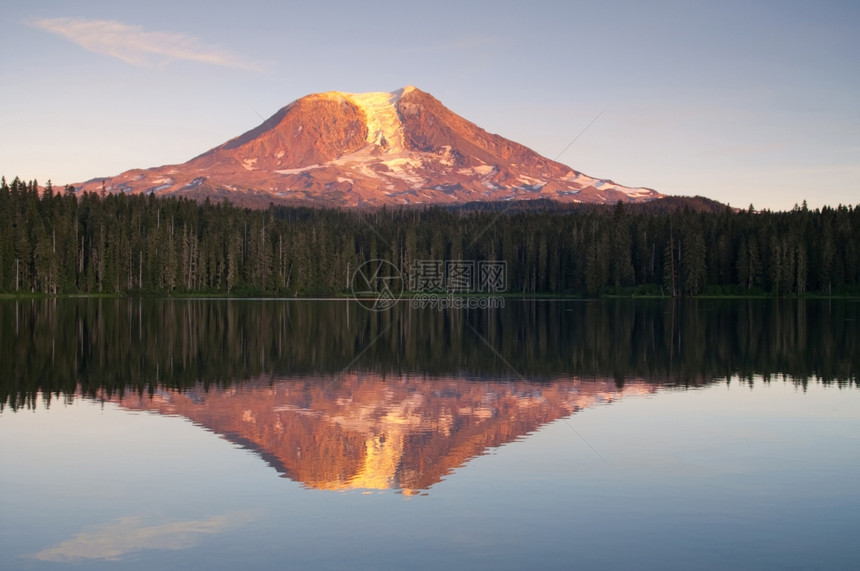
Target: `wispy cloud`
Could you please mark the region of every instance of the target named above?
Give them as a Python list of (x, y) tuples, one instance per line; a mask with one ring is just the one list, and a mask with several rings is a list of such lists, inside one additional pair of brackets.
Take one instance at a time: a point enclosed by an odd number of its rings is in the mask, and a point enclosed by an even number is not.
[(216, 515), (207, 519), (161, 523), (147, 526), (139, 516), (124, 517), (101, 525), (94, 526), (59, 544), (36, 553), (33, 557), (42, 561), (63, 562), (78, 562), (95, 559), (110, 561), (117, 561), (130, 554), (150, 549), (180, 550), (195, 546), (206, 535), (218, 534), (246, 523), (250, 518), (249, 514)]
[(196, 38), (180, 33), (156, 31), (145, 31), (141, 26), (125, 24), (117, 21), (74, 18), (37, 19), (31, 25), (71, 41), (90, 51), (115, 57), (132, 65), (148, 68), (160, 67), (172, 60), (186, 60), (226, 67), (257, 71), (262, 71), (260, 66), (214, 46), (207, 45)]

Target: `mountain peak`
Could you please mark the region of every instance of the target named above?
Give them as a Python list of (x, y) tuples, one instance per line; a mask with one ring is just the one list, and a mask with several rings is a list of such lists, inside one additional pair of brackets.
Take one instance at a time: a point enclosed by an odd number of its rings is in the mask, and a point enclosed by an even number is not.
[[(431, 95), (410, 85), (391, 92), (352, 93), (336, 91), (307, 95), (287, 105), (257, 127), (181, 165), (130, 171), (104, 181), (109, 192), (176, 194), (199, 198), (216, 197), (247, 204), (289, 203), (323, 206), (377, 206), (385, 204), (445, 204), (466, 202), (547, 199), (563, 202), (638, 202), (662, 197), (652, 189), (623, 187), (605, 179), (593, 178), (546, 158), (517, 143), (489, 133), (446, 108)], [(82, 185), (83, 190), (100, 190), (102, 178)]]

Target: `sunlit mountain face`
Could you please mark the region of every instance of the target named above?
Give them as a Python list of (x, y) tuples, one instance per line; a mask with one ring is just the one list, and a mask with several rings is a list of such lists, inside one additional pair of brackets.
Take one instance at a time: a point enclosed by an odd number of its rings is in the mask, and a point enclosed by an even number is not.
[(231, 441), (256, 452), (280, 473), (311, 488), (330, 490), (357, 489), (397, 489), (409, 495), (427, 489), (472, 458), (530, 434), (542, 426), (592, 406), (610, 403), (622, 397), (654, 393), (658, 385), (632, 380), (619, 389), (612, 380), (554, 379), (550, 382), (483, 380), (450, 377), (438, 378), (411, 375), (385, 376), (373, 373), (354, 373), (311, 379), (260, 379), (221, 389), (160, 390), (151, 395), (134, 394), (112, 398), (128, 409), (182, 416)]
[(335, 207), (446, 204), (516, 201), (540, 199), (566, 203), (646, 202), (664, 196), (651, 189), (626, 187), (610, 180), (591, 177), (481, 128), (451, 111), (431, 95), (409, 85), (393, 92), (355, 93), (331, 92), (308, 95), (286, 106), (257, 127), (182, 164), (131, 170), (113, 177), (95, 179), (76, 185), (79, 190), (188, 196), (200, 199), (220, 199), (251, 206), (266, 206), (270, 203)]

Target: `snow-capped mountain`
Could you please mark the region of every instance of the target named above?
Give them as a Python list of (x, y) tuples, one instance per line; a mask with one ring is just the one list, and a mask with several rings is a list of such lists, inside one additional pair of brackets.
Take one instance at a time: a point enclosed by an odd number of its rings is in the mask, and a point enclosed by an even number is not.
[(651, 189), (625, 187), (608, 180), (595, 179), (500, 136), (491, 134), (447, 109), (431, 95), (411, 86), (396, 91), (358, 94), (332, 92), (309, 95), (287, 105), (257, 127), (185, 163), (142, 170), (137, 168), (114, 177), (91, 180), (75, 187), (89, 191), (145, 193), (224, 199), (243, 204), (304, 204), (322, 206), (371, 206), (549, 199), (562, 202), (604, 203), (649, 201), (663, 196)]
[(552, 378), (552, 382), (506, 381), (483, 379), (479, 383), (466, 378), (434, 378), (347, 372), (325, 391), (301, 379), (253, 379), (242, 384), (242, 389), (218, 389), (162, 390), (153, 398), (129, 391), (124, 395), (105, 395), (125, 408), (187, 418), (197, 425), (262, 456), (273, 468), (290, 478), (312, 488), (332, 490), (363, 489), (399, 489), (411, 494), (434, 486), (471, 459), (576, 412), (624, 398), (653, 395), (658, 385), (628, 378), (620, 390), (613, 379)]

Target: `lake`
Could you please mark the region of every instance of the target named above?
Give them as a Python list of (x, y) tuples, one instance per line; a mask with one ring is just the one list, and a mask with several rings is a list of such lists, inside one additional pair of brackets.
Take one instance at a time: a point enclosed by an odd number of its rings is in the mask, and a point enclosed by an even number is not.
[(688, 569), (859, 568), (860, 505), (860, 302), (852, 300), (507, 300), (496, 309), (414, 309), (406, 300), (383, 312), (346, 300), (59, 299), (0, 300), (0, 569), (183, 569), (622, 568)]

